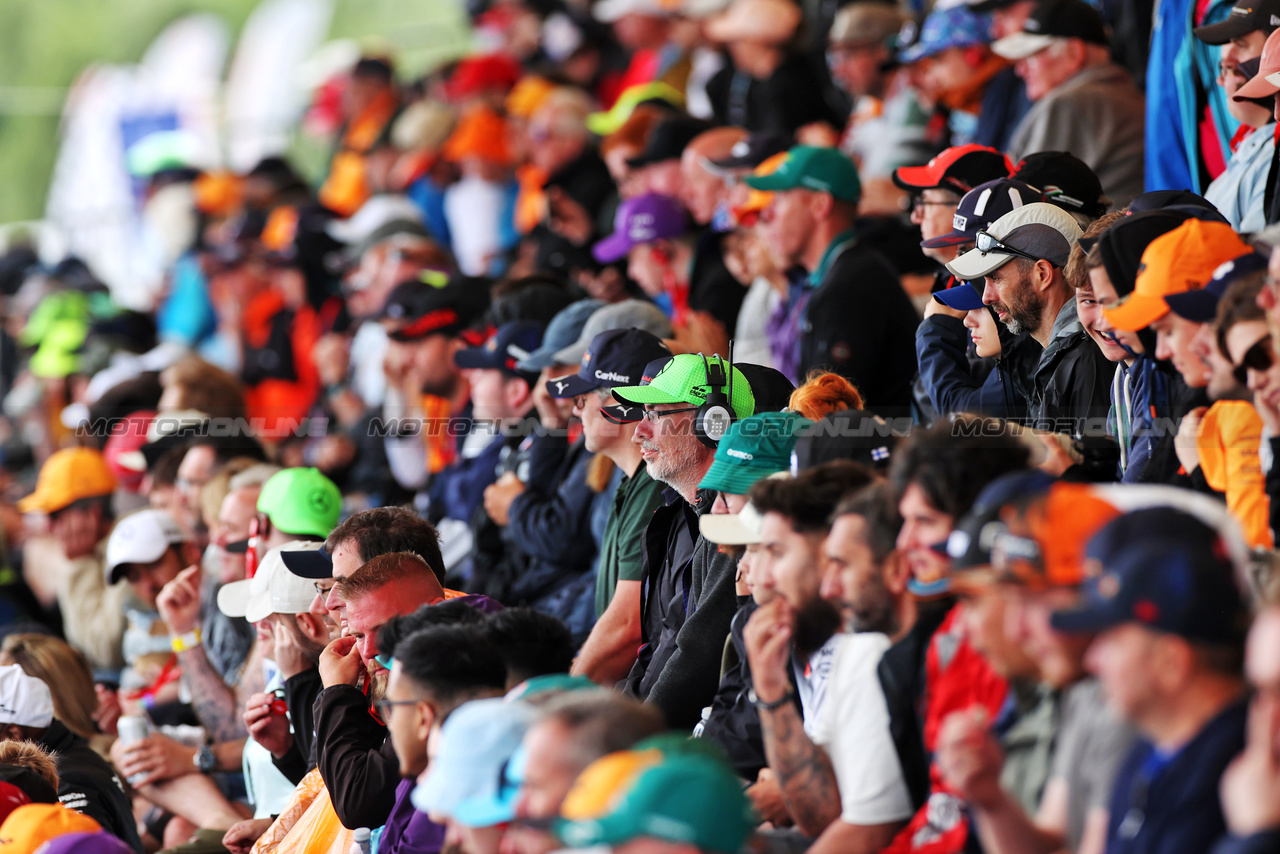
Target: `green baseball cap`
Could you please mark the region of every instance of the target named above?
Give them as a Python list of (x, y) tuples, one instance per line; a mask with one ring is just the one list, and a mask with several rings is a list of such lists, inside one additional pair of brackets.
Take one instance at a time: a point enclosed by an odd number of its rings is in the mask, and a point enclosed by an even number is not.
[(699, 486), (735, 495), (744, 495), (756, 481), (776, 472), (789, 470), (791, 455), (799, 432), (813, 422), (795, 412), (765, 412), (732, 423), (719, 443), (711, 466)]
[(724, 763), (701, 755), (668, 755), (629, 779), (624, 775), (620, 782), (625, 789), (609, 799), (613, 807), (600, 817), (556, 821), (555, 832), (568, 847), (618, 846), (634, 839), (646, 837), (694, 846), (701, 851), (719, 854), (736, 854), (758, 821), (739, 781)]
[(800, 145), (790, 148), (785, 159), (775, 172), (765, 175), (748, 175), (743, 180), (751, 188), (767, 192), (801, 189), (829, 193), (836, 199), (851, 203), (859, 202), (861, 195), (861, 186), (857, 168), (850, 159), (835, 148)]
[[(621, 402), (640, 405), (684, 403), (702, 407), (710, 390), (707, 384), (707, 367), (718, 363), (724, 367), (728, 376), (729, 364), (718, 355), (705, 357), (701, 354), (683, 354), (672, 357), (647, 385), (616, 387), (612, 390), (613, 396)], [(755, 408), (755, 400), (749, 382), (739, 369), (732, 367), (732, 406), (738, 419), (753, 415)], [(729, 394), (728, 382), (723, 393)]]
[(314, 468), (288, 468), (278, 472), (266, 481), (261, 491), (256, 507), (257, 511), (267, 515), (273, 526), (290, 534), (325, 538), (337, 524), (341, 509), (341, 496), (337, 487), (330, 479)]

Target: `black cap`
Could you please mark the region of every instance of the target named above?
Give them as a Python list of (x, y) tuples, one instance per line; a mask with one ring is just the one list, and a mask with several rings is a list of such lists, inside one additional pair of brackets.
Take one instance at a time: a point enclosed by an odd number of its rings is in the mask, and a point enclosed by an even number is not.
[(331, 555), (323, 548), (316, 550), (287, 550), (279, 552), (281, 558), (286, 568), (293, 574), (303, 578), (321, 580), (333, 577)]
[(755, 400), (755, 413), (772, 412), (780, 412), (789, 407), (790, 397), (796, 386), (781, 372), (771, 367), (747, 363), (733, 363), (748, 381)]
[(733, 145), (728, 156), (707, 162), (716, 170), (725, 171), (743, 169), (753, 169), (772, 156), (789, 150), (795, 143), (793, 134), (778, 130), (768, 130), (754, 133)]
[(0, 782), (7, 782), (20, 790), (29, 798), (32, 803), (53, 804), (59, 803), (58, 795), (53, 786), (42, 776), (30, 768), (14, 765), (0, 765)]
[(841, 410), (829, 414), (800, 432), (792, 455), (792, 475), (833, 460), (852, 460), (883, 472), (889, 467), (893, 451), (899, 438), (882, 418), (867, 410)]
[(498, 328), (483, 345), (459, 350), (454, 355), (454, 364), (461, 369), (490, 369), (502, 371), (510, 376), (526, 379), (531, 384), (537, 380), (537, 372), (525, 372), (518, 369), (516, 364), (525, 360), (540, 346), (545, 326), (533, 321), (513, 321)]
[(1255, 31), (1261, 31), (1267, 35), (1280, 27), (1280, 0), (1252, 0), (1249, 6), (1237, 5), (1232, 7), (1226, 19), (1217, 23), (1193, 29), (1196, 38), (1209, 45), (1224, 45), (1234, 39)]
[(559, 399), (567, 399), (597, 389), (641, 384), (645, 366), (657, 360), (666, 361), (672, 355), (661, 339), (649, 332), (636, 328), (607, 330), (598, 334), (591, 340), (577, 373), (550, 380), (546, 384), (549, 396)]
[[(631, 424), (640, 421), (644, 416), (644, 406), (624, 402), (614, 406), (602, 407), (601, 412), (605, 419), (618, 424)], [(639, 385), (648, 385), (673, 357), (672, 355), (664, 355), (649, 362), (643, 369)]]
[(1112, 201), (1105, 196), (1100, 180), (1094, 171), (1079, 158), (1067, 152), (1055, 151), (1044, 151), (1028, 155), (1017, 164), (1011, 177), (1015, 178), (1045, 193), (1044, 201), (1069, 211), (1081, 213), (1092, 218), (1097, 218), (1106, 213)]
[(1174, 208), (1183, 208), (1187, 207), (1207, 209), (1218, 215), (1217, 208), (1204, 197), (1185, 189), (1163, 190), (1146, 192), (1135, 197), (1128, 207), (1129, 213), (1135, 213)]
[(1120, 297), (1133, 292), (1143, 253), (1148, 245), (1158, 237), (1175, 229), (1192, 217), (1179, 211), (1154, 210), (1134, 214), (1119, 220), (1097, 238), (1098, 251), (1108, 276)]
[(641, 168), (645, 166), (680, 158), (690, 141), (712, 127), (702, 120), (682, 116), (669, 119), (656, 126), (650, 134), (644, 149), (638, 156), (627, 161), (627, 165), (633, 168)]
[(1016, 61), (1028, 57), (1048, 46), (1054, 38), (1078, 39), (1087, 43), (1104, 46), (1108, 44), (1106, 25), (1100, 13), (1083, 0), (1041, 0), (1023, 24), (1021, 31), (1001, 38), (992, 44), (993, 51), (1004, 58)]
[(421, 277), (402, 282), (390, 292), (378, 319), (398, 323), (389, 332), (389, 337), (398, 341), (417, 341), (433, 334), (456, 335), (479, 320), (489, 305), (489, 293), (486, 281), (460, 276), (451, 278), (429, 271)]

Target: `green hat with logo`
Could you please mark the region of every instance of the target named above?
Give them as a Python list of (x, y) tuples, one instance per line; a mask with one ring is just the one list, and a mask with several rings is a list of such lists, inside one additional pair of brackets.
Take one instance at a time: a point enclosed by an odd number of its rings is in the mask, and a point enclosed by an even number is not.
[(646, 837), (693, 846), (701, 851), (719, 854), (736, 854), (758, 821), (739, 781), (723, 762), (700, 755), (669, 755), (622, 784), (627, 788), (610, 798), (612, 808), (599, 817), (556, 821), (555, 832), (569, 848), (617, 846), (635, 839)]
[(861, 195), (861, 185), (857, 169), (851, 160), (835, 148), (800, 145), (790, 149), (785, 159), (775, 172), (765, 175), (748, 175), (743, 180), (751, 188), (762, 191), (783, 191), (799, 189), (830, 193), (836, 199), (851, 203), (859, 202)]
[(719, 443), (711, 466), (698, 487), (743, 496), (756, 481), (771, 474), (789, 469), (791, 456), (799, 432), (813, 422), (795, 412), (765, 412), (732, 423)]
[(336, 485), (316, 468), (287, 468), (270, 477), (263, 486), (256, 507), (258, 512), (266, 514), (274, 527), (290, 534), (325, 538), (337, 524), (341, 509), (341, 495)]
[[(682, 354), (672, 357), (647, 385), (616, 387), (612, 390), (613, 396), (624, 403), (641, 405), (673, 404), (682, 403), (694, 406), (703, 406), (711, 389), (707, 383), (707, 370), (709, 365), (720, 363), (729, 377), (729, 364), (718, 355), (706, 356), (699, 354)], [(748, 381), (741, 371), (732, 367), (732, 393), (730, 402), (738, 419), (753, 415), (755, 408), (755, 399)], [(728, 397), (730, 390), (728, 381), (723, 391)]]

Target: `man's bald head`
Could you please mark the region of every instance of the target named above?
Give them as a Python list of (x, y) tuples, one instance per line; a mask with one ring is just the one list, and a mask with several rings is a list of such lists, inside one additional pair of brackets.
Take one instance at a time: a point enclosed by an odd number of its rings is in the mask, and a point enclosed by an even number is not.
[(721, 178), (707, 170), (705, 162), (728, 157), (734, 145), (746, 139), (748, 133), (745, 129), (734, 127), (719, 127), (707, 131), (694, 138), (683, 151), (681, 162), (682, 183), (681, 198), (695, 220), (702, 226), (711, 222), (718, 204), (727, 194), (727, 188)]

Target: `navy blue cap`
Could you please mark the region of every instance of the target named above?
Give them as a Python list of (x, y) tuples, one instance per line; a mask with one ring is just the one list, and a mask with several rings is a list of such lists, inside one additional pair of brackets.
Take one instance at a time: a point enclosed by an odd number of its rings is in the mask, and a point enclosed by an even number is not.
[(951, 287), (936, 292), (932, 295), (945, 305), (955, 310), (968, 311), (978, 309), (983, 307), (982, 291), (974, 284), (970, 282), (960, 282)]
[(1171, 312), (1185, 319), (1199, 323), (1207, 323), (1215, 318), (1219, 300), (1232, 283), (1247, 275), (1268, 269), (1268, 259), (1260, 254), (1253, 253), (1225, 262), (1216, 268), (1211, 279), (1204, 288), (1164, 296)]
[(1173, 206), (1183, 207), (1188, 206), (1208, 209), (1216, 213), (1217, 209), (1214, 205), (1202, 196), (1185, 189), (1149, 191), (1136, 196), (1129, 205), (1128, 209), (1131, 214), (1146, 211), (1161, 209), (1166, 209)]
[(1076, 633), (1100, 632), (1129, 622), (1194, 641), (1216, 643), (1240, 643), (1244, 638), (1249, 616), (1234, 574), (1234, 568), (1226, 542), (1218, 532), (1192, 514), (1166, 507), (1156, 507), (1123, 514), (1100, 530), (1088, 544), (1086, 558), (1101, 565), (1101, 572), (1087, 582), (1080, 607), (1053, 613), (1050, 624), (1058, 631)]
[(521, 371), (517, 366), (520, 361), (527, 358), (540, 346), (543, 335), (543, 325), (532, 321), (513, 321), (502, 326), (481, 346), (459, 350), (454, 355), (454, 363), (461, 369), (496, 369), (513, 376), (532, 380), (530, 372)]
[[(644, 406), (625, 402), (614, 406), (602, 407), (601, 412), (606, 420), (619, 424), (632, 424), (644, 419)], [(667, 354), (653, 360), (646, 364), (642, 371), (639, 385), (648, 385), (674, 356)]]
[(1000, 178), (979, 185), (966, 193), (958, 204), (953, 217), (953, 231), (920, 243), (923, 248), (935, 248), (958, 245), (975, 241), (978, 232), (985, 229), (994, 222), (1010, 212), (1027, 204), (1044, 201), (1044, 194), (1025, 182), (1010, 178)]
[(603, 301), (591, 299), (583, 299), (572, 303), (555, 314), (548, 325), (539, 348), (517, 364), (519, 371), (538, 372), (555, 364), (557, 352), (575, 343), (590, 316), (605, 305)]
[(333, 577), (333, 569), (332, 556), (323, 548), (315, 550), (287, 550), (278, 552), (286, 568), (293, 574), (303, 578), (320, 580)]
[(567, 399), (600, 388), (639, 385), (645, 373), (645, 366), (656, 360), (666, 361), (671, 355), (670, 351), (656, 335), (638, 328), (605, 330), (591, 340), (577, 373), (547, 381), (546, 386), (550, 396), (559, 399)]

